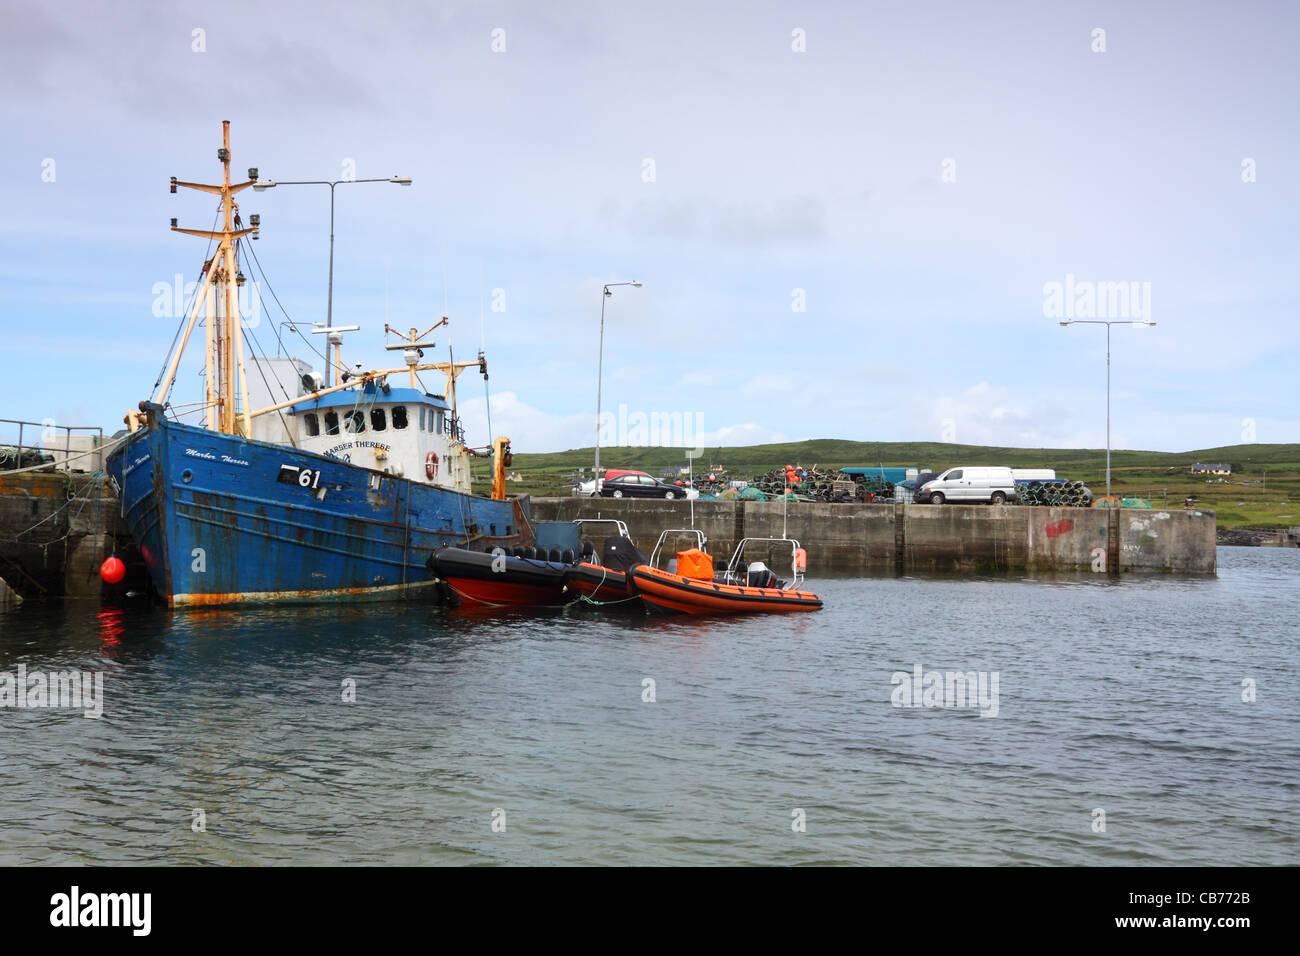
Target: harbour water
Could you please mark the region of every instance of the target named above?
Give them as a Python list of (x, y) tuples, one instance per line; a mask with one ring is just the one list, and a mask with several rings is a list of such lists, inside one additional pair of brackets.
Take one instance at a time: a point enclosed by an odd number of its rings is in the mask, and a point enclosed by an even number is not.
[[(0, 611), (0, 673), (103, 671), (103, 715), (95, 720), (68, 708), (0, 708), (0, 864), (1135, 864), (1296, 864), (1300, 858), (1294, 811), (1300, 792), (1300, 652), (1300, 550), (1221, 547), (1217, 576), (1129, 575), (1115, 581), (1093, 575), (812, 579), (827, 609), (802, 616), (688, 620), (570, 611), (474, 615), (421, 604), (176, 611), (72, 601)], [(894, 706), (916, 669), (997, 675), (996, 717), (989, 706)]]

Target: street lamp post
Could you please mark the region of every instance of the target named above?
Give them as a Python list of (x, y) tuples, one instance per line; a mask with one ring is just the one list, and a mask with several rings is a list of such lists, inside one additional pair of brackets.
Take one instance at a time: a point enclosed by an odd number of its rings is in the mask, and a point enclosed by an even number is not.
[[(253, 187), (255, 191), (260, 192), (281, 185), (327, 185), (330, 189), (330, 233), (329, 274), (327, 300), (327, 317), (326, 328), (332, 327), (332, 288), (335, 210), (334, 201), (334, 189), (338, 184), (355, 183), (386, 182), (406, 186), (411, 185), (412, 179), (408, 177), (393, 176), (386, 178), (350, 179), (335, 181), (288, 181), (258, 180)], [(332, 369), (327, 356), (325, 386), (329, 387), (332, 383)]]
[(1106, 348), (1107, 387), (1106, 410), (1106, 496), (1111, 496), (1111, 471), (1110, 408), (1110, 373), (1111, 365), (1110, 326), (1118, 324), (1127, 324), (1135, 327), (1142, 326), (1152, 327), (1156, 325), (1155, 321), (1149, 319), (1135, 322), (1130, 320), (1102, 320), (1062, 319), (1059, 325), (1066, 326), (1073, 324), (1098, 324), (1106, 326), (1107, 343)]
[(603, 286), (600, 328), (600, 341), (598, 357), (598, 389), (597, 402), (595, 458), (593, 474), (593, 488), (598, 495), (601, 489), (600, 470), (600, 424), (603, 372), (603, 332), (605, 312), (605, 300), (612, 295), (611, 287), (622, 286), (642, 287), (642, 282), (635, 280), (629, 281), (608, 283)]

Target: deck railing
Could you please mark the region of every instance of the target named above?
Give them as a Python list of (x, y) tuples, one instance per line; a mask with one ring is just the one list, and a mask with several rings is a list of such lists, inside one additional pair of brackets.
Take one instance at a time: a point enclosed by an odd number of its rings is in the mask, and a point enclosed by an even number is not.
[[(0, 419), (0, 471), (46, 466), (43, 470), (96, 471), (102, 466), (96, 454), (103, 445), (103, 428), (98, 426), (65, 426), (49, 421), (39, 423), (20, 420)], [(90, 449), (85, 449), (80, 441), (74, 451), (73, 432), (93, 434), (94, 440)]]

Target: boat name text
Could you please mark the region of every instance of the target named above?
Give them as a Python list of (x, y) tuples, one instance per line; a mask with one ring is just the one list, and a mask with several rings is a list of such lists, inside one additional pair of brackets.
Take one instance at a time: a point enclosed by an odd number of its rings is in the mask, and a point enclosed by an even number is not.
[(373, 448), (385, 451), (391, 451), (390, 445), (380, 442), (365, 440), (358, 440), (340, 444), (326, 450), (323, 454), (333, 456), (338, 452), (346, 449), (357, 448)]
[(205, 460), (215, 461), (219, 460), (224, 463), (244, 467), (250, 467), (249, 461), (223, 454), (219, 455), (215, 455), (209, 452), (197, 450), (192, 448), (186, 448), (185, 451), (186, 456), (198, 458)]

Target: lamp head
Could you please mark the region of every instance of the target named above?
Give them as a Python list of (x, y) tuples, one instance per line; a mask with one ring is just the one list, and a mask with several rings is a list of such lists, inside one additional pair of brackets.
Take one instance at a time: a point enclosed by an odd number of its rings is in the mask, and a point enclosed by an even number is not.
[(1063, 319), (1058, 323), (1062, 326), (1067, 326), (1071, 324), (1073, 320), (1069, 319)]
[(391, 183), (407, 186), (411, 185), (412, 181), (411, 177), (404, 177), (394, 176), (389, 179), (390, 184)]
[(269, 180), (259, 180), (254, 183), (253, 188), (256, 192), (261, 192), (274, 187), (277, 185), (275, 181)]

